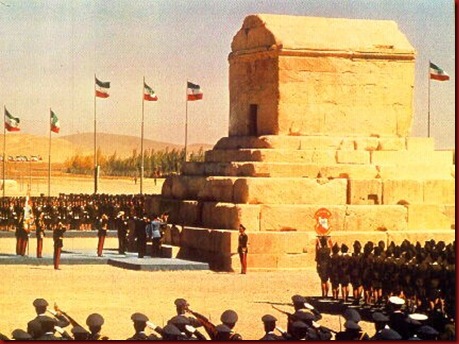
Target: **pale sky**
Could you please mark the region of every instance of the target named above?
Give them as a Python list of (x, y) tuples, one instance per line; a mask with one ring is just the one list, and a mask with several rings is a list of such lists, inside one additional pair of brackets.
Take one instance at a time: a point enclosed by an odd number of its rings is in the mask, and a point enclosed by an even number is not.
[(454, 1), (450, 0), (238, 0), (229, 1), (216, 0), (86, 0), (2, 0), (0, 4), (0, 26), (1, 70), (0, 99), (12, 115), (21, 118), (21, 132), (38, 135), (49, 135), (49, 107), (58, 115), (61, 125), (61, 135), (94, 131), (94, 74), (102, 81), (111, 81), (110, 98), (97, 100), (97, 131), (101, 132), (140, 136), (142, 81), (144, 76), (159, 98), (159, 102), (145, 102), (145, 139), (184, 144), (185, 96), (187, 80), (200, 85), (204, 93), (203, 101), (188, 102), (188, 142), (214, 144), (228, 133), (229, 102), (228, 81), (228, 57), (232, 40), (247, 15), (259, 13), (394, 20), (416, 50), (416, 69), (413, 136), (427, 136), (427, 115), (428, 63), (429, 59), (447, 72), (452, 79), (445, 82), (431, 81), (431, 134), (435, 139), (437, 148), (453, 148), (455, 144), (455, 86)]

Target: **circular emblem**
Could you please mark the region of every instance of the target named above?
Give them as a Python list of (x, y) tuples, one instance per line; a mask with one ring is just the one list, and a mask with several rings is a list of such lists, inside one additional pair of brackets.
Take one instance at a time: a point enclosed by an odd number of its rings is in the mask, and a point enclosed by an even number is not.
[(331, 226), (330, 225), (329, 220), (332, 215), (330, 211), (325, 208), (321, 208), (315, 212), (314, 218), (316, 219), (315, 232), (316, 230), (317, 234), (323, 236), (323, 235), (327, 235), (331, 230)]

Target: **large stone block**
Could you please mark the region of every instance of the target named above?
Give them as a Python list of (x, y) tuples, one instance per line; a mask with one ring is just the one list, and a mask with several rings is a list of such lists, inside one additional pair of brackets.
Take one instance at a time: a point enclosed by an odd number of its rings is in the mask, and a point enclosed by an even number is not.
[(455, 176), (452, 176), (451, 171), (455, 169), (452, 165), (446, 166), (431, 165), (426, 162), (420, 164), (389, 166), (377, 166), (379, 173), (380, 178), (384, 180), (388, 179), (392, 180), (397, 179), (406, 179), (404, 180), (412, 179), (416, 180), (435, 179), (447, 179)]
[(413, 230), (441, 229), (450, 228), (455, 224), (451, 222), (450, 213), (450, 208), (446, 206), (435, 204), (410, 204), (407, 206), (408, 212), (408, 229)]
[(336, 153), (336, 160), (338, 164), (362, 164), (362, 165), (371, 163), (370, 162), (370, 156), (369, 152), (361, 150), (338, 150)]
[(171, 189), (171, 194), (170, 198), (181, 199), (196, 199), (199, 192), (205, 185), (206, 181), (206, 177), (196, 176), (172, 176), (167, 178), (171, 180), (172, 184)]
[(426, 152), (430, 152), (434, 151), (435, 146), (434, 141), (434, 139), (430, 137), (407, 137), (406, 140), (406, 149), (410, 151), (414, 151), (426, 153)]
[(392, 137), (381, 137), (378, 139), (379, 143), (377, 150), (386, 151), (398, 151), (405, 150), (406, 148), (405, 143), (405, 139), (404, 138)]
[(289, 205), (285, 204), (275, 205), (268, 205), (266, 204), (261, 206), (261, 227), (263, 231), (279, 231), (284, 235), (291, 235), (291, 231), (300, 231), (303, 233), (315, 233), (315, 226), (317, 222), (313, 215), (322, 207), (326, 207), (332, 214), (329, 223), (332, 230), (344, 227), (344, 222), (346, 207), (346, 205), (327, 205), (323, 204), (307, 205)]
[(223, 229), (237, 229), (240, 223), (243, 223), (245, 227), (251, 230), (259, 230), (259, 224), (258, 220), (259, 216), (259, 205), (251, 205), (227, 203), (211, 202), (203, 202), (202, 215), (203, 226), (208, 228)]
[(378, 171), (376, 166), (372, 165), (365, 165), (343, 164), (336, 165), (324, 165), (319, 167), (320, 177), (325, 178), (336, 178), (359, 179), (372, 179), (378, 177)]
[(354, 205), (375, 205), (382, 204), (382, 181), (379, 179), (350, 179), (348, 185), (348, 193), (349, 197), (348, 199), (348, 203)]
[(408, 219), (407, 210), (404, 206), (398, 205), (381, 205), (377, 206), (367, 205), (349, 205), (346, 210), (346, 214), (344, 224), (343, 231), (402, 231), (407, 229), (407, 223)]
[(347, 183), (347, 179), (336, 179), (330, 180), (321, 178), (317, 179), (293, 178), (239, 178), (234, 185), (234, 201), (237, 203), (262, 204), (346, 204)]
[(423, 182), (419, 180), (402, 180), (397, 179), (393, 180), (384, 180), (383, 185), (383, 191), (382, 204), (403, 204), (410, 203), (408, 204), (416, 203), (420, 204), (423, 203)]
[(451, 151), (437, 151), (429, 152), (427, 155), (421, 152), (401, 150), (402, 151), (375, 151), (371, 152), (371, 163), (375, 165), (395, 165), (399, 166), (408, 165), (420, 165), (425, 164), (427, 159), (431, 165), (442, 166), (448, 166), (452, 165), (453, 159)]
[(204, 185), (198, 193), (197, 198), (202, 201), (233, 202), (233, 186), (236, 178), (214, 177), (208, 177)]
[(455, 180), (451, 178), (450, 179), (436, 180), (428, 180), (424, 181), (423, 186), (424, 195), (423, 199), (424, 203), (433, 204), (455, 204)]

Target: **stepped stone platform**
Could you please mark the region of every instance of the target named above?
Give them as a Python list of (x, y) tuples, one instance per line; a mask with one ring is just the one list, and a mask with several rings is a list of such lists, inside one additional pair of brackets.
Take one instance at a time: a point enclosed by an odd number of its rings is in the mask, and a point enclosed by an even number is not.
[(433, 138), (410, 136), (414, 114), (413, 103), (416, 52), (395, 22), (389, 21), (307, 17), (260, 14), (246, 17), (240, 29), (234, 36), (228, 58), (230, 102), (228, 136), (222, 138), (205, 154), (203, 162), (188, 162), (184, 164), (180, 175), (169, 176), (164, 182), (161, 195), (149, 198), (148, 210), (155, 214), (168, 210), (170, 223), (176, 224), (166, 236), (166, 243), (180, 247), (180, 256), (208, 262), (212, 269), (239, 270), (237, 243), (239, 223), (245, 225), (249, 239), (248, 269), (300, 269), (314, 264), (317, 219), (315, 213), (325, 207), (331, 216), (327, 219), (332, 240), (351, 246), (355, 239), (364, 242), (368, 240), (401, 243), (404, 239), (419, 241), (434, 239), (452, 242), (455, 238), (455, 151), (436, 150)]

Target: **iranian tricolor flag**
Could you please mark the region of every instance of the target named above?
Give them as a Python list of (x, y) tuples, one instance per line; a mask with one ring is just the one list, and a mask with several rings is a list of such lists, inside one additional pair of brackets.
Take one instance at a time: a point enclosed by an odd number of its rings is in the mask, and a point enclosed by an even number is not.
[(52, 132), (59, 133), (60, 127), (60, 123), (58, 118), (55, 113), (51, 110), (50, 111), (50, 129)]
[(95, 79), (96, 89), (95, 93), (96, 97), (104, 98), (108, 98), (109, 97), (108, 90), (110, 87), (110, 82), (103, 82), (97, 79), (97, 76)]
[(4, 119), (5, 129), (10, 132), (13, 131), (20, 131), (19, 125), (20, 121), (20, 119), (11, 115), (5, 107), (4, 112)]
[(450, 79), (449, 75), (441, 68), (434, 64), (435, 63), (430, 62), (430, 79), (436, 80), (439, 81), (446, 81)]
[(201, 89), (199, 85), (189, 82), (187, 82), (187, 100), (190, 101), (200, 100), (203, 98), (203, 94)]
[(157, 101), (158, 99), (158, 98), (155, 93), (153, 89), (144, 82), (144, 100), (149, 101)]

